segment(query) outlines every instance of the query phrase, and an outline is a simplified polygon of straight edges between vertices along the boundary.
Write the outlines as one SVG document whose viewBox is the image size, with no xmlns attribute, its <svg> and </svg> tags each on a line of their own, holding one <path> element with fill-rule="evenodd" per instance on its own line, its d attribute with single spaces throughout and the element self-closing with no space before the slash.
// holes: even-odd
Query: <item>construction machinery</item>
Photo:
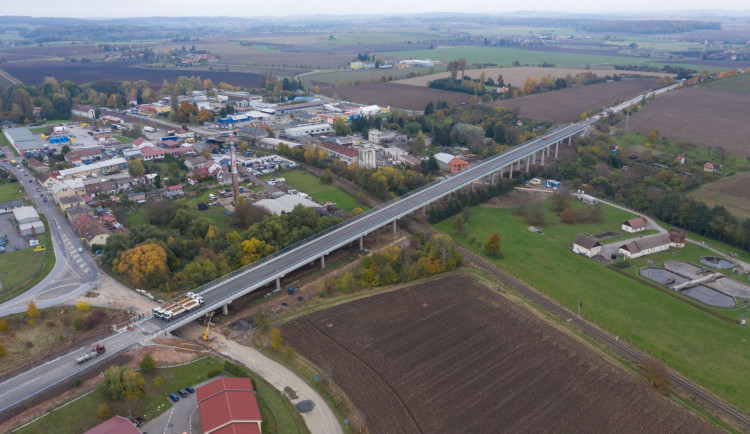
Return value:
<svg viewBox="0 0 750 434">
<path fill-rule="evenodd" d="M 214 313 L 213 312 L 208 316 L 207 326 L 202 336 L 202 340 L 205 341 L 212 341 L 214 337 L 209 334 L 210 326 L 214 324 L 211 321 L 212 318 Z"/>
<path fill-rule="evenodd" d="M 83 363 L 105 352 L 105 346 L 100 344 L 94 344 L 86 347 L 84 351 L 86 351 L 82 355 L 74 360 L 79 364 Z"/>
</svg>

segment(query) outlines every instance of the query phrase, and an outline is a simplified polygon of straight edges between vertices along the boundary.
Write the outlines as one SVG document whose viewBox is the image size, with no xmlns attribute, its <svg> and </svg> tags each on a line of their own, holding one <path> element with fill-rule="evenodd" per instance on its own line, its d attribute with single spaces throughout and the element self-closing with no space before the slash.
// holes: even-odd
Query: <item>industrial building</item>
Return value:
<svg viewBox="0 0 750 434">
<path fill-rule="evenodd" d="M 35 209 L 31 206 L 25 206 L 13 209 L 13 221 L 22 236 L 44 233 L 45 229 L 44 225 Z"/>
<path fill-rule="evenodd" d="M 94 176 L 105 175 L 122 170 L 127 169 L 128 165 L 127 160 L 121 157 L 99 161 L 94 163 L 73 168 L 59 171 L 61 179 L 69 179 L 87 176 Z"/>
<path fill-rule="evenodd" d="M 258 206 L 264 208 L 272 214 L 277 215 L 284 213 L 288 213 L 294 210 L 295 207 L 299 205 L 306 207 L 313 207 L 318 208 L 322 206 L 300 195 L 294 195 L 286 194 L 274 199 L 263 199 L 255 203 L 254 206 Z"/>
<path fill-rule="evenodd" d="M 28 128 L 18 127 L 20 128 L 4 128 L 3 133 L 10 143 L 20 155 L 24 155 L 25 152 L 42 152 L 47 145 L 39 136 L 32 134 Z"/>
<path fill-rule="evenodd" d="M 284 134 L 288 137 L 298 137 L 306 135 L 324 134 L 332 132 L 331 124 L 323 123 L 318 123 L 314 124 L 305 124 L 294 127 L 284 129 Z"/>
<path fill-rule="evenodd" d="M 196 390 L 201 427 L 201 432 L 206 433 L 261 433 L 262 418 L 250 379 L 246 378 L 226 378 L 220 378 L 201 387 Z"/>
</svg>

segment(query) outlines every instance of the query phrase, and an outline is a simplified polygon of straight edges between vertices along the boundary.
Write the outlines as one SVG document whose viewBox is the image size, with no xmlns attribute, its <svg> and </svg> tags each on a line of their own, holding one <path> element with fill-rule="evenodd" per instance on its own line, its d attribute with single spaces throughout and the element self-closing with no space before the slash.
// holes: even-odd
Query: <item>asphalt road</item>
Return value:
<svg viewBox="0 0 750 434">
<path fill-rule="evenodd" d="M 46 248 L 54 248 L 56 262 L 51 272 L 38 284 L 19 296 L 0 305 L 0 316 L 5 316 L 11 314 L 25 311 L 28 303 L 33 299 L 39 308 L 55 306 L 62 300 L 70 298 L 71 294 L 87 290 L 89 284 L 96 281 L 98 277 L 98 269 L 94 259 L 90 256 L 88 247 L 74 232 L 62 213 L 56 206 L 47 192 L 42 187 L 38 193 L 35 188 L 40 186 L 35 178 L 26 171 L 27 175 L 22 175 L 20 170 L 14 167 L 9 163 L 0 162 L 0 166 L 16 175 L 19 183 L 27 192 L 39 214 L 43 214 L 47 219 L 53 245 Z M 11 149 L 6 147 L 6 155 L 13 155 Z M 48 196 L 48 202 L 43 202 L 43 195 Z M 84 249 L 83 254 L 77 251 L 80 246 Z"/>
<path fill-rule="evenodd" d="M 170 323 L 154 318 L 141 322 L 134 331 L 121 332 L 102 341 L 106 345 L 107 353 L 87 363 L 92 364 L 126 349 L 139 342 L 180 327 L 198 317 L 262 286 L 289 272 L 307 264 L 334 250 L 351 242 L 434 201 L 485 177 L 565 138 L 582 132 L 598 120 L 598 116 L 582 122 L 561 127 L 549 132 L 546 136 L 532 140 L 447 178 L 442 181 L 431 184 L 348 221 L 330 230 L 281 251 L 246 270 L 239 270 L 197 289 L 205 299 L 204 306 L 190 315 Z M 72 377 L 85 368 L 76 364 L 74 360 L 81 351 L 76 351 L 21 374 L 0 384 L 0 411 L 18 404 L 68 378 Z"/>
</svg>

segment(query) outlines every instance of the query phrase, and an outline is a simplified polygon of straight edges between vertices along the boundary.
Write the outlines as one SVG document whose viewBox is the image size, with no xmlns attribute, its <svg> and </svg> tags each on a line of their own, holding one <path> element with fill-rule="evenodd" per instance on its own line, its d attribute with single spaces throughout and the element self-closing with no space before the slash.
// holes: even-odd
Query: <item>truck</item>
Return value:
<svg viewBox="0 0 750 434">
<path fill-rule="evenodd" d="M 105 351 L 105 346 L 101 344 L 93 344 L 85 347 L 85 352 L 74 360 L 79 364 L 83 363 L 95 357 L 104 353 Z"/>
<path fill-rule="evenodd" d="M 204 303 L 203 297 L 191 292 L 189 292 L 172 300 L 164 303 L 154 309 L 154 314 L 156 317 L 166 321 L 170 321 L 184 314 L 194 310 Z"/>
<path fill-rule="evenodd" d="M 143 131 L 152 133 L 156 132 L 156 129 L 154 127 L 148 126 L 144 126 L 142 129 Z"/>
</svg>

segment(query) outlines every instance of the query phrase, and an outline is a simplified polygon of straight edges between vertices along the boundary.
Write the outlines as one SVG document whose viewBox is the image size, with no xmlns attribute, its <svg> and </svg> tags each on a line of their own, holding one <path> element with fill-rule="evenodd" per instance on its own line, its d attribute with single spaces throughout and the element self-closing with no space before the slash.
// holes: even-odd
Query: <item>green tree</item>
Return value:
<svg viewBox="0 0 750 434">
<path fill-rule="evenodd" d="M 334 122 L 333 127 L 334 125 L 334 131 L 337 136 L 346 136 L 348 133 L 348 128 L 346 122 L 343 117 L 338 117 Z"/>
<path fill-rule="evenodd" d="M 135 401 L 139 399 L 143 393 L 145 388 L 145 381 L 139 373 L 129 368 L 122 371 L 122 383 L 124 395 L 128 401 Z"/>
<path fill-rule="evenodd" d="M 147 375 L 153 373 L 156 369 L 156 363 L 150 354 L 145 354 L 140 362 L 139 366 L 142 372 Z"/>
<path fill-rule="evenodd" d="M 124 388 L 121 377 L 122 373 L 122 369 L 117 366 L 112 366 L 104 372 L 104 380 L 101 384 L 103 394 L 110 400 L 118 400 L 122 398 L 124 393 Z"/>
<path fill-rule="evenodd" d="M 111 416 L 109 405 L 106 403 L 101 403 L 97 408 L 97 417 L 101 419 L 109 419 Z"/>
<path fill-rule="evenodd" d="M 496 233 L 491 233 L 485 245 L 485 250 L 489 255 L 497 256 L 500 252 L 500 236 Z"/>
<path fill-rule="evenodd" d="M 453 227 L 459 235 L 463 233 L 466 226 L 465 218 L 461 215 L 457 215 L 454 219 L 453 223 Z"/>
<path fill-rule="evenodd" d="M 410 142 L 411 151 L 416 154 L 423 154 L 425 147 L 425 137 L 422 131 L 419 131 L 417 134 Z"/>
<path fill-rule="evenodd" d="M 162 184 L 162 180 L 159 174 L 157 174 L 154 178 L 154 185 L 156 189 L 161 188 Z"/>
<path fill-rule="evenodd" d="M 141 159 L 136 158 L 132 160 L 128 163 L 128 172 L 130 176 L 135 177 L 142 177 L 145 173 L 145 169 L 143 163 Z"/>
<path fill-rule="evenodd" d="M 181 123 L 185 124 L 189 122 L 191 116 L 196 116 L 198 111 L 196 107 L 192 104 L 186 100 L 180 103 L 177 112 L 177 118 Z"/>
<path fill-rule="evenodd" d="M 156 376 L 153 380 L 153 385 L 156 389 L 160 389 L 163 384 L 164 381 L 162 377 L 160 376 Z"/>
<path fill-rule="evenodd" d="M 268 311 L 263 308 L 259 308 L 253 316 L 253 320 L 261 331 L 267 331 L 270 325 L 270 322 L 268 316 Z"/>
</svg>

